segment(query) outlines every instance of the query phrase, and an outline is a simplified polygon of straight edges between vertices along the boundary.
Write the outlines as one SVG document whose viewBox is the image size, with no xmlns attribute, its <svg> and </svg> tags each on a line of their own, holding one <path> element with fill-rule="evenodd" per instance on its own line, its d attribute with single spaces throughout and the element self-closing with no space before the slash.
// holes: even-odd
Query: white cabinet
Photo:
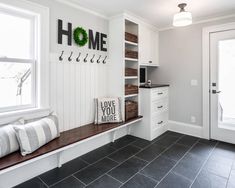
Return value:
<svg viewBox="0 0 235 188">
<path fill-rule="evenodd" d="M 140 65 L 149 66 L 159 66 L 159 64 L 158 57 L 159 59 L 158 52 L 158 32 L 156 31 L 152 28 L 146 25 L 142 24 L 140 24 L 139 27 L 139 45 L 140 61 Z"/>
<path fill-rule="evenodd" d="M 151 140 L 152 140 L 162 134 L 166 131 L 167 131 L 168 113 L 168 93 L 169 87 L 160 87 L 158 88 L 140 88 L 140 96 L 141 114 L 143 115 L 143 119 L 141 123 L 137 126 L 133 127 L 134 128 L 133 133 L 133 135 L 144 139 Z"/>
</svg>

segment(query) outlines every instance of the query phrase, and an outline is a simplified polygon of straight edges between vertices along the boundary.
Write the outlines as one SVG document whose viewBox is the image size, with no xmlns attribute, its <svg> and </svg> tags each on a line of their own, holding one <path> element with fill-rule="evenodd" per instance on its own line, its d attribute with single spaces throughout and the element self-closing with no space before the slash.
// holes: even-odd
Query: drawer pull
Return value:
<svg viewBox="0 0 235 188">
<path fill-rule="evenodd" d="M 164 93 L 161 92 L 159 93 L 158 94 L 158 95 L 162 95 Z"/>
<path fill-rule="evenodd" d="M 152 61 L 149 61 L 149 63 L 152 63 Z"/>
<path fill-rule="evenodd" d="M 162 124 L 163 122 L 164 121 L 160 121 L 159 123 L 158 121 L 158 124 Z"/>
<path fill-rule="evenodd" d="M 159 109 L 163 107 L 164 106 L 158 106 L 157 108 Z"/>
</svg>

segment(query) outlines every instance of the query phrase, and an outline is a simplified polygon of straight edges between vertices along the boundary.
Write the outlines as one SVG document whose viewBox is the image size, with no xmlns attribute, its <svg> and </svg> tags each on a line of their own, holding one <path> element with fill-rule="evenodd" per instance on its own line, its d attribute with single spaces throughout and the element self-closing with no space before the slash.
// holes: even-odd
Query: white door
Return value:
<svg viewBox="0 0 235 188">
<path fill-rule="evenodd" d="M 228 30 L 226 31 L 216 32 L 210 34 L 210 134 L 212 139 L 214 139 L 231 143 L 235 143 L 235 30 Z"/>
</svg>

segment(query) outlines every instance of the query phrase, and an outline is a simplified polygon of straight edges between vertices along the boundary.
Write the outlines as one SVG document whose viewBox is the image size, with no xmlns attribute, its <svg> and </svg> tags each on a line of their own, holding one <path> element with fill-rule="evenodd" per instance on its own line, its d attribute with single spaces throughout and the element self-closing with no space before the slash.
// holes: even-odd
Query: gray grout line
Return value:
<svg viewBox="0 0 235 188">
<path fill-rule="evenodd" d="M 188 178 L 188 177 L 185 176 L 181 174 L 174 171 L 172 170 L 174 169 L 169 170 L 172 172 L 170 173 L 173 173 L 177 175 L 182 177 L 183 178 L 188 180 L 192 183 L 193 180 Z"/>
<path fill-rule="evenodd" d="M 80 157 L 79 158 L 80 160 L 84 162 L 88 165 L 92 164 L 88 162 Z"/>
<path fill-rule="evenodd" d="M 102 177 L 103 175 L 107 174 L 111 171 L 119 166 L 128 160 L 133 157 L 135 157 L 135 156 L 138 152 L 135 154 L 134 154 L 125 160 L 120 163 L 116 166 L 111 169 L 94 180 L 88 184 L 85 185 L 87 186 L 91 184 L 95 181 Z M 103 158 L 108 158 L 108 156 L 109 156 L 116 152 L 115 150 L 114 152 L 110 154 Z M 131 144 L 130 142 L 129 144 L 119 149 L 120 150 L 125 147 Z M 146 147 L 140 150 L 141 151 L 148 147 L 147 145 Z M 109 175 L 110 177 L 115 178 L 113 176 Z M 167 148 L 168 150 L 168 147 L 163 151 L 164 152 Z M 136 175 L 140 170 L 135 174 Z M 151 145 L 154 143 L 155 143 L 154 141 Z M 174 142 L 172 145 L 175 144 Z M 125 181 L 123 184 L 126 183 Z M 165 137 L 164 135 L 163 138 Z M 169 148 L 170 146 L 171 146 L 170 144 Z"/>
<path fill-rule="evenodd" d="M 118 149 L 117 149 L 104 157 L 98 160 L 93 163 L 92 163 L 89 165 L 73 173 L 72 175 L 74 175 L 80 171 L 81 171 L 89 167 L 90 166 L 91 166 L 100 161 L 106 158 L 109 158 L 109 161 L 110 159 L 111 160 L 117 163 L 117 166 L 114 167 L 108 171 L 97 178 L 88 184 L 84 184 L 87 186 L 89 185 L 104 175 L 107 174 L 107 173 L 115 168 L 129 159 L 134 156 L 135 155 L 133 155 L 124 161 L 120 163 L 115 161 L 111 159 L 109 157 L 109 156 L 118 151 L 130 145 L 132 145 L 130 144 L 134 142 L 135 141 L 131 142 L 124 146 Z"/>
<path fill-rule="evenodd" d="M 107 158 L 114 162 L 115 162 L 119 164 L 122 162 L 119 162 L 109 157 L 105 157 Z"/>
<path fill-rule="evenodd" d="M 112 152 L 104 157 L 103 157 L 96 161 L 92 163 L 88 163 L 82 159 L 82 160 L 81 159 L 81 156 L 76 158 L 78 158 L 83 162 L 87 163 L 87 166 L 84 167 L 60 180 L 56 182 L 51 185 L 47 185 L 43 180 L 44 185 L 45 183 L 47 187 L 50 187 L 55 185 L 63 181 L 69 177 L 72 176 L 76 177 L 75 174 L 77 173 L 102 160 L 116 152 L 132 144 L 133 143 L 138 141 L 139 140 L 135 140 L 131 142 L 122 147 L 118 148 L 112 147 L 114 146 L 108 146 L 111 147 L 116 150 Z M 166 136 L 176 137 L 177 136 L 167 135 L 170 133 L 165 133 L 165 135 L 161 135 L 155 139 L 152 143 L 148 145 L 143 148 L 140 148 L 140 151 L 130 157 L 124 161 L 118 164 L 116 167 L 120 165 L 132 157 L 133 157 L 140 152 L 152 145 L 158 141 L 162 139 Z M 162 151 L 162 153 L 157 156 L 151 161 L 150 160 L 149 164 L 155 159 L 158 157 L 170 147 L 174 144 L 181 138 L 185 135 L 181 135 L 183 136 L 178 137 L 178 139 L 169 146 Z M 40 178 L 41 181 L 42 179 L 40 177 L 41 174 L 37 176 L 36 177 Z M 77 178 L 75 179 L 77 179 L 83 183 L 82 181 Z M 119 138 L 120 139 L 124 137 Z M 137 145 L 136 148 L 138 148 Z M 63 164 L 64 165 L 67 163 Z M 106 172 L 107 173 L 110 171 Z M 103 147 L 102 145 L 101 147 Z"/>
<path fill-rule="evenodd" d="M 49 186 L 50 187 L 55 185 L 63 181 L 71 176 L 75 175 L 73 174 L 75 173 L 71 174 L 56 182 Z M 88 167 L 86 166 L 82 168 L 79 170 L 79 171 L 84 169 Z M 89 164 L 88 166 L 90 166 Z"/>
<path fill-rule="evenodd" d="M 37 178 L 48 188 L 50 187 L 38 176 Z"/>
<path fill-rule="evenodd" d="M 85 186 L 87 185 L 84 183 L 75 176 L 73 174 L 72 177 L 73 177 L 80 182 Z"/>
<path fill-rule="evenodd" d="M 134 156 L 134 157 L 145 162 L 149 163 L 149 161 L 143 159 L 135 155 Z"/>
<path fill-rule="evenodd" d="M 120 183 L 123 184 L 120 180 L 117 179 L 106 173 L 107 174 L 103 174 L 106 175 L 114 179 Z"/>
<path fill-rule="evenodd" d="M 206 163 L 210 157 L 212 153 L 215 149 L 219 142 L 217 142 L 214 146 L 212 150 L 208 156 L 205 160 L 198 172 L 191 184 L 190 187 L 191 188 L 198 176 L 202 170 Z"/>
<path fill-rule="evenodd" d="M 231 173 L 233 169 L 233 166 L 235 163 L 233 158 L 233 163 L 232 163 L 230 171 L 229 176 L 226 183 L 226 188 L 228 187 L 229 180 L 231 175 Z"/>
<path fill-rule="evenodd" d="M 115 166 L 103 174 L 99 176 L 99 177 L 92 181 L 88 184 L 85 185 L 87 186 L 91 184 L 106 174 L 107 174 L 114 169 L 118 167 L 122 164 L 128 160 L 133 157 L 133 155 L 131 156 L 125 160 L 121 163 L 118 163 L 117 166 Z M 113 179 L 115 177 L 113 177 L 110 175 Z"/>
<path fill-rule="evenodd" d="M 195 142 L 188 150 L 176 163 L 169 171 L 170 172 L 166 173 L 164 177 L 160 180 L 158 184 L 160 184 L 163 180 L 169 173 L 174 172 L 172 171 L 179 163 L 189 152 L 199 141 L 199 140 Z M 156 188 L 158 185 L 155 186 L 155 187 Z"/>
<path fill-rule="evenodd" d="M 144 176 L 154 181 L 154 182 L 158 183 L 158 181 L 151 177 L 147 175 L 140 172 L 136 173 Z"/>
<path fill-rule="evenodd" d="M 181 136 L 174 142 L 170 145 L 157 156 L 143 167 L 136 173 L 123 183 L 124 185 L 126 183 L 131 179 L 142 170 L 146 167 L 157 158 L 163 154 L 161 153 L 163 153 L 167 150 L 173 145 L 182 137 L 183 137 L 183 135 Z M 165 137 L 164 135 L 163 138 Z"/>
</svg>

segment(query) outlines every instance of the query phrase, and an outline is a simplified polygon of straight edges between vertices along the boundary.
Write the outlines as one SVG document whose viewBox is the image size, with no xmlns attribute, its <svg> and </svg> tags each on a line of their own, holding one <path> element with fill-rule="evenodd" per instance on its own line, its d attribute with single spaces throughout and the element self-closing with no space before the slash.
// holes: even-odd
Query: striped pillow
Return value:
<svg viewBox="0 0 235 188">
<path fill-rule="evenodd" d="M 54 139 L 60 136 L 59 128 L 58 123 L 58 119 L 56 115 L 50 115 L 37 121 L 32 122 L 28 123 L 23 126 L 14 126 L 19 144 L 20 144 L 21 154 L 24 156 L 33 152 L 42 146 Z"/>
<path fill-rule="evenodd" d="M 13 125 L 20 125 L 24 124 L 24 120 L 22 119 L 20 119 L 15 122 L 9 123 L 11 124 L 1 126 L 0 129 L 0 158 L 5 156 L 18 150 L 19 150 L 19 146 L 16 135 L 14 130 Z"/>
</svg>

